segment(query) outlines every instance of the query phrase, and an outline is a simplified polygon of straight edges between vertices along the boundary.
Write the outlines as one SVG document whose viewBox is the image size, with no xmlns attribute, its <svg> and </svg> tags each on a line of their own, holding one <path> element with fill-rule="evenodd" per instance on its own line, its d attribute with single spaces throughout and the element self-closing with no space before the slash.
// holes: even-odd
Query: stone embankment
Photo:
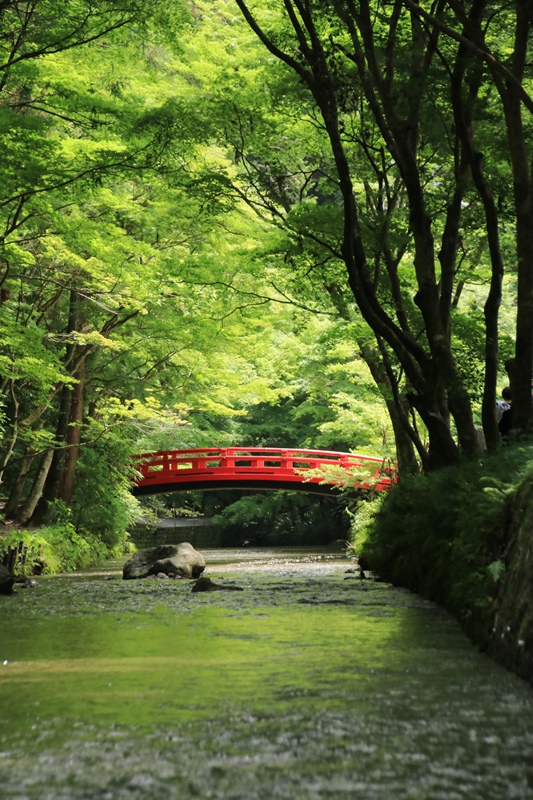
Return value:
<svg viewBox="0 0 533 800">
<path fill-rule="evenodd" d="M 514 494 L 509 498 L 505 534 L 507 543 L 504 562 L 505 566 L 493 604 L 493 623 L 488 642 L 479 642 L 489 655 L 533 685 L 533 480 L 529 479 L 522 483 Z"/>
</svg>

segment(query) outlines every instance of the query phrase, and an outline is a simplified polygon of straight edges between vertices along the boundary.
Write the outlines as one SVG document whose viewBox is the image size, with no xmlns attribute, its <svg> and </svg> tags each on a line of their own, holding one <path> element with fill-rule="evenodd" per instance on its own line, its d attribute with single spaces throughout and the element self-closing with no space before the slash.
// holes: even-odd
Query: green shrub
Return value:
<svg viewBox="0 0 533 800">
<path fill-rule="evenodd" d="M 48 541 L 40 532 L 15 530 L 7 536 L 0 537 L 0 561 L 9 559 L 9 566 L 15 575 L 31 575 L 43 571 L 45 563 L 54 563 L 53 551 Z"/>
<path fill-rule="evenodd" d="M 83 537 L 90 540 L 99 539 L 105 547 L 113 551 L 123 545 L 127 539 L 127 532 L 136 517 L 140 516 L 140 503 L 130 492 L 131 479 L 123 467 L 127 462 L 127 454 L 121 446 L 113 441 L 106 441 L 104 445 L 83 449 L 78 464 L 76 484 L 72 505 L 72 514 L 69 520 Z"/>
<path fill-rule="evenodd" d="M 0 560 L 9 556 L 10 565 L 15 575 L 52 574 L 86 568 L 100 562 L 106 558 L 122 554 L 128 549 L 125 539 L 111 547 L 93 534 L 78 531 L 72 523 L 70 509 L 57 500 L 52 507 L 52 520 L 50 524 L 38 530 L 15 530 L 9 536 L 0 538 Z"/>
<path fill-rule="evenodd" d="M 343 503 L 332 503 L 326 498 L 309 496 L 299 492 L 282 491 L 284 492 L 253 494 L 245 495 L 220 511 L 213 519 L 221 531 L 224 546 L 240 546 L 244 541 L 255 546 L 316 546 L 328 544 L 334 539 L 347 539 L 348 525 Z"/>
<path fill-rule="evenodd" d="M 465 623 L 485 624 L 497 583 L 501 580 L 504 568 L 505 534 L 505 517 L 508 498 L 523 479 L 533 475 L 533 448 L 528 443 L 503 448 L 498 454 L 427 475 L 404 478 L 384 500 L 377 513 L 364 528 L 363 535 L 356 539 L 359 553 L 373 571 L 395 584 L 405 586 L 447 607 Z"/>
<path fill-rule="evenodd" d="M 349 545 L 354 555 L 360 556 L 374 524 L 376 515 L 378 514 L 385 499 L 385 494 L 377 494 L 367 499 L 359 500 L 354 503 L 348 505 L 347 510 L 350 520 L 350 538 Z"/>
</svg>

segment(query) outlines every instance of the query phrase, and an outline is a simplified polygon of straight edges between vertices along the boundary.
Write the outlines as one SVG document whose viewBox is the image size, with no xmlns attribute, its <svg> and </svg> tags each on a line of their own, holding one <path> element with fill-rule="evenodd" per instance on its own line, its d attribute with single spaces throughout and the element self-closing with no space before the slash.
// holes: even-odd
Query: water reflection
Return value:
<svg viewBox="0 0 533 800">
<path fill-rule="evenodd" d="M 223 798 L 380 798 L 533 798 L 533 696 L 528 686 L 477 652 L 445 613 L 413 595 L 346 574 L 348 563 L 328 553 L 227 552 L 207 554 L 209 577 L 242 585 L 245 592 L 192 594 L 189 581 L 110 582 L 104 569 L 95 575 L 41 580 L 37 587 L 0 603 L 0 797 L 16 798 Z"/>
</svg>

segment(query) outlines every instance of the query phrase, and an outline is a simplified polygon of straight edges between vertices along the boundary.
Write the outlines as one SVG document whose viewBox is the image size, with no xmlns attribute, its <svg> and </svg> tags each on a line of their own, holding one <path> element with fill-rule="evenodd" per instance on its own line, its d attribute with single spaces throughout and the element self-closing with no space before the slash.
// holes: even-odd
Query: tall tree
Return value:
<svg viewBox="0 0 533 800">
<path fill-rule="evenodd" d="M 118 409 L 137 400 L 136 412 L 162 420 L 161 404 L 180 405 L 201 373 L 208 352 L 223 346 L 216 319 L 201 326 L 202 309 L 213 312 L 213 296 L 200 298 L 186 288 L 180 274 L 184 261 L 193 262 L 195 250 L 209 239 L 210 229 L 199 196 L 188 196 L 181 175 L 187 160 L 194 161 L 196 145 L 204 135 L 183 127 L 178 101 L 167 101 L 175 87 L 175 35 L 186 19 L 178 4 L 165 17 L 165 29 L 160 31 L 162 3 L 151 4 L 149 11 L 135 3 L 71 2 L 63 15 L 60 4 L 43 1 L 12 4 L 0 21 L 7 54 L 0 100 L 2 185 L 0 263 L 2 345 L 0 351 L 1 398 L 8 416 L 0 460 L 11 488 L 6 509 L 27 519 L 39 499 L 71 501 L 80 444 L 103 435 L 107 426 L 129 418 Z M 30 494 L 23 495 L 26 479 L 35 478 Z M 179 144 L 167 156 L 170 142 Z"/>
<path fill-rule="evenodd" d="M 527 183 L 522 111 L 530 103 L 522 81 L 530 22 L 523 8 L 516 11 L 512 70 L 486 45 L 502 39 L 498 8 L 488 3 L 471 3 L 466 13 L 463 4 L 441 4 L 433 15 L 416 3 L 399 1 L 391 4 L 345 0 L 323 4 L 299 0 L 281 2 L 274 8 L 235 0 L 245 19 L 263 45 L 308 91 L 307 102 L 297 85 L 292 91 L 300 98 L 302 112 L 325 132 L 336 171 L 329 176 L 340 192 L 343 220 L 341 252 L 350 289 L 360 311 L 374 333 L 380 351 L 390 353 L 403 369 L 410 387 L 407 396 L 427 427 L 430 443 L 428 467 L 455 462 L 461 452 L 471 456 L 479 452 L 480 442 L 475 430 L 466 377 L 454 356 L 453 325 L 456 312 L 454 301 L 460 289 L 472 205 L 483 209 L 492 278 L 486 303 L 484 427 L 489 446 L 497 443 L 494 407 L 498 359 L 498 318 L 504 257 L 498 235 L 503 215 L 487 176 L 495 176 L 494 167 L 480 167 L 480 152 L 491 140 L 486 125 L 495 112 L 486 95 L 496 86 L 504 102 L 509 148 L 500 138 L 495 158 L 512 158 L 517 187 Z M 525 224 L 528 192 L 525 187 L 519 202 L 516 188 L 514 214 L 524 216 L 524 233 L 517 236 L 519 251 L 519 306 L 530 302 L 525 240 L 532 224 Z M 518 416 L 521 425 L 531 418 L 524 399 L 532 365 L 525 343 L 533 338 L 524 328 L 527 315 L 519 312 L 517 327 L 517 354 L 524 405 Z M 472 140 L 472 124 L 475 119 L 482 134 Z M 457 449 L 449 419 L 453 419 L 459 445 Z M 460 28 L 457 34 L 450 23 L 454 18 Z M 499 45 L 503 54 L 510 39 Z"/>
<path fill-rule="evenodd" d="M 533 15 L 530 3 L 518 1 L 510 6 L 478 0 L 465 4 L 450 3 L 449 7 L 436 13 L 432 7 L 428 9 L 406 0 L 405 6 L 437 34 L 459 44 L 456 70 L 452 81 L 455 115 L 463 146 L 468 157 L 473 177 L 487 213 L 487 230 L 492 252 L 497 249 L 498 217 L 495 207 L 495 195 L 499 206 L 511 207 L 516 226 L 516 257 L 517 286 L 515 355 L 506 363 L 513 392 L 513 421 L 518 428 L 531 428 L 533 413 L 531 385 L 533 376 L 533 273 L 531 266 L 533 255 L 533 191 L 531 139 L 533 104 L 532 86 L 529 68 Z M 461 78 L 465 74 L 469 87 L 483 83 L 483 95 L 499 98 L 496 114 L 506 139 L 506 147 L 501 151 L 511 169 L 513 192 L 509 199 L 507 187 L 486 180 L 486 155 L 482 152 L 483 142 L 476 142 L 475 126 L 478 121 L 471 99 L 461 99 Z M 485 414 L 488 409 L 488 398 L 485 398 Z"/>
</svg>

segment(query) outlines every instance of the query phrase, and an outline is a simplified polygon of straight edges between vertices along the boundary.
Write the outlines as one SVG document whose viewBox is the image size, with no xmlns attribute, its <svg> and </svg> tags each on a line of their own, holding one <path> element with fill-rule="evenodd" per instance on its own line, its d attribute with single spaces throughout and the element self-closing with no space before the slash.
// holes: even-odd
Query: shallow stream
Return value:
<svg viewBox="0 0 533 800">
<path fill-rule="evenodd" d="M 190 581 L 120 581 L 120 561 L 87 573 L 38 579 L 37 586 L 0 599 L 0 798 L 14 800 L 178 800 L 220 798 L 226 800 L 318 800 L 324 798 L 360 798 L 364 800 L 492 800 L 533 799 L 533 692 L 526 684 L 477 652 L 448 614 L 408 592 L 369 580 L 360 580 L 349 561 L 331 553 L 314 551 L 205 551 L 206 575 L 219 584 L 237 584 L 244 591 L 192 593 Z"/>
</svg>

